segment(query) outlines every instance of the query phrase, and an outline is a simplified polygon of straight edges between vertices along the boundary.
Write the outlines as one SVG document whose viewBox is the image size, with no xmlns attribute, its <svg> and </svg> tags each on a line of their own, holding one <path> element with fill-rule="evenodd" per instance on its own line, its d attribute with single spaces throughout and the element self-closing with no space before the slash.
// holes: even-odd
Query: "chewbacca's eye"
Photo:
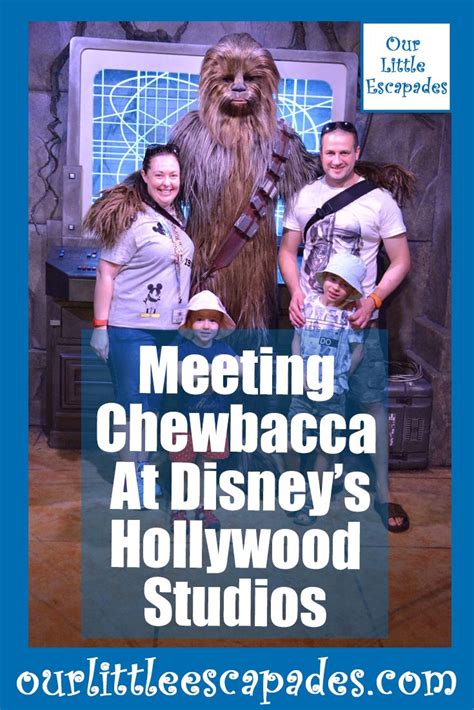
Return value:
<svg viewBox="0 0 474 710">
<path fill-rule="evenodd" d="M 249 74 L 245 74 L 243 78 L 244 78 L 244 81 L 249 82 L 250 82 L 254 81 L 255 77 Z"/>
<path fill-rule="evenodd" d="M 226 83 L 231 83 L 234 81 L 234 77 L 230 75 L 226 75 L 222 77 L 222 80 Z"/>
</svg>

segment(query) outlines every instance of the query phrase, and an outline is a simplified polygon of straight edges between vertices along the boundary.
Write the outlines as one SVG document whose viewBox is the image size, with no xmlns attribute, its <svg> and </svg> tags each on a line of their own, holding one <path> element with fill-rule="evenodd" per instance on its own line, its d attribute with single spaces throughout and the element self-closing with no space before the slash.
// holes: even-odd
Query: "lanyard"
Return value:
<svg viewBox="0 0 474 710">
<path fill-rule="evenodd" d="M 180 228 L 182 226 L 176 215 L 171 213 L 167 210 L 159 205 L 150 195 L 145 195 L 147 196 L 142 196 L 142 201 L 144 202 L 154 210 L 166 218 L 170 222 Z"/>
<path fill-rule="evenodd" d="M 173 245 L 175 269 L 178 295 L 178 303 L 182 304 L 181 281 L 181 265 L 183 261 L 184 253 L 183 246 L 178 227 L 172 222 L 170 222 L 171 232 L 171 237 Z"/>
<path fill-rule="evenodd" d="M 169 233 L 172 241 L 174 254 L 174 259 L 178 296 L 178 303 L 182 304 L 181 281 L 181 266 L 184 256 L 184 250 L 183 245 L 179 231 L 181 229 L 181 225 L 175 214 L 170 213 L 149 196 L 147 196 L 142 198 L 144 202 L 161 215 L 165 217 L 170 227 Z"/>
</svg>

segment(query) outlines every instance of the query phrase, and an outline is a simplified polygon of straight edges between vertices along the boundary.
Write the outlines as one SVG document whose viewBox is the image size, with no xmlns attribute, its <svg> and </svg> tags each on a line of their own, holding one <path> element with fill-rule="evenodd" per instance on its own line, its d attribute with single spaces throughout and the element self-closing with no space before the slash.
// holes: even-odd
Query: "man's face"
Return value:
<svg viewBox="0 0 474 710">
<path fill-rule="evenodd" d="M 356 182 L 356 175 L 354 171 L 355 164 L 359 157 L 360 149 L 355 146 L 355 137 L 352 133 L 339 129 L 323 134 L 320 153 L 322 166 L 326 177 L 327 184 L 336 187 L 347 187 Z"/>
</svg>

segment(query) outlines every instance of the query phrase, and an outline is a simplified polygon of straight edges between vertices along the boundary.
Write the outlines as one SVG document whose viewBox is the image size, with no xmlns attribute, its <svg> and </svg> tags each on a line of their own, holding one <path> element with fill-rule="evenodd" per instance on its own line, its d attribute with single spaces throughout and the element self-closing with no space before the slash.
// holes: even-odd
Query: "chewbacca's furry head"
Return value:
<svg viewBox="0 0 474 710">
<path fill-rule="evenodd" d="M 226 35 L 213 47 L 208 50 L 203 61 L 200 78 L 200 117 L 216 140 L 223 145 L 228 146 L 236 144 L 249 132 L 255 132 L 262 137 L 271 138 L 274 132 L 276 117 L 276 105 L 274 97 L 278 89 L 279 75 L 276 65 L 269 51 L 265 49 L 247 33 Z"/>
</svg>

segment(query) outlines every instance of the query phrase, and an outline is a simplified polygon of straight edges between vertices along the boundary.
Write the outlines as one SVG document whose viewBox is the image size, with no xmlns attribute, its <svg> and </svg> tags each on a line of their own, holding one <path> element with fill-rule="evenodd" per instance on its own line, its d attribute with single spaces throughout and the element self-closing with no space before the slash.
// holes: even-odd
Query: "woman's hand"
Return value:
<svg viewBox="0 0 474 710">
<path fill-rule="evenodd" d="M 113 296 L 114 285 L 114 281 L 122 266 L 100 258 L 96 276 L 96 280 L 94 298 L 94 318 L 98 320 L 107 321 Z M 90 344 L 97 356 L 106 362 L 109 354 L 109 339 L 106 325 L 94 329 Z"/>
<path fill-rule="evenodd" d="M 90 344 L 97 356 L 106 362 L 108 358 L 109 350 L 109 343 L 108 332 L 106 327 L 102 328 L 95 328 L 91 338 Z"/>
</svg>

